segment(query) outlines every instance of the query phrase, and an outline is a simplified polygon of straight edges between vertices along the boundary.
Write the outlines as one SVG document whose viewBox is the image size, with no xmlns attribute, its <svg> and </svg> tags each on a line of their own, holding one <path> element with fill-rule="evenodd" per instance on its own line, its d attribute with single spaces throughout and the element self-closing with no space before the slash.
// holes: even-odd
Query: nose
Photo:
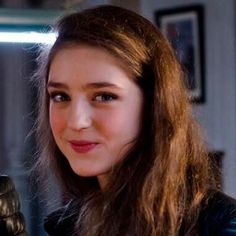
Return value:
<svg viewBox="0 0 236 236">
<path fill-rule="evenodd" d="M 69 110 L 68 117 L 68 126 L 69 128 L 77 131 L 88 128 L 91 126 L 92 122 L 92 116 L 91 118 L 92 113 L 91 108 L 89 104 L 86 100 L 80 99 L 79 100 L 72 102 Z"/>
</svg>

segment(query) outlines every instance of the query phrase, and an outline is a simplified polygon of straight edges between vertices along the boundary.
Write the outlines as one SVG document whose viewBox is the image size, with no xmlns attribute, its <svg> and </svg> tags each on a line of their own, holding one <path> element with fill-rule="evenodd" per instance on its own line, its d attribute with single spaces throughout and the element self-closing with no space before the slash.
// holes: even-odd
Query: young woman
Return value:
<svg viewBox="0 0 236 236">
<path fill-rule="evenodd" d="M 49 235 L 116 236 L 134 236 L 219 235 L 236 235 L 236 204 L 234 200 L 214 189 L 214 180 L 198 126 L 193 118 L 184 83 L 184 76 L 169 43 L 149 21 L 133 12 L 114 6 L 101 6 L 66 16 L 59 21 L 56 27 L 58 35 L 57 40 L 49 51 L 44 50 L 40 57 L 40 65 L 37 76 L 40 97 L 39 102 L 39 115 L 37 125 L 37 132 L 40 154 L 37 165 L 43 171 L 49 166 L 58 179 L 70 203 L 48 216 L 45 227 Z"/>
</svg>

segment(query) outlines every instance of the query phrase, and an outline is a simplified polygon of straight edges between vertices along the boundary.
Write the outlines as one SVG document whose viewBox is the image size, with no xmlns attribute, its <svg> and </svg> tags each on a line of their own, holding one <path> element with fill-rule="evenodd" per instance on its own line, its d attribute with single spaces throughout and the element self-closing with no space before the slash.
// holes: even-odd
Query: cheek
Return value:
<svg viewBox="0 0 236 236">
<path fill-rule="evenodd" d="M 50 124 L 53 134 L 55 135 L 61 132 L 65 128 L 66 124 L 66 120 L 63 114 L 59 113 L 58 110 L 52 107 L 50 107 L 49 116 Z"/>
<path fill-rule="evenodd" d="M 114 138 L 114 136 L 117 136 L 117 138 L 122 137 L 126 137 L 127 139 L 135 137 L 138 133 L 139 127 L 139 115 L 137 114 L 127 112 L 127 109 L 118 109 L 116 110 L 110 111 L 109 114 L 100 114 L 98 118 L 97 117 L 97 122 L 104 134 L 110 138 Z"/>
<path fill-rule="evenodd" d="M 114 123 L 114 113 L 112 112 L 97 111 L 94 115 L 93 118 L 93 127 L 96 132 L 98 132 L 99 137 L 100 136 L 102 136 L 106 139 L 109 139 L 111 135 L 111 130 Z M 111 117 L 113 118 L 110 118 Z"/>
</svg>

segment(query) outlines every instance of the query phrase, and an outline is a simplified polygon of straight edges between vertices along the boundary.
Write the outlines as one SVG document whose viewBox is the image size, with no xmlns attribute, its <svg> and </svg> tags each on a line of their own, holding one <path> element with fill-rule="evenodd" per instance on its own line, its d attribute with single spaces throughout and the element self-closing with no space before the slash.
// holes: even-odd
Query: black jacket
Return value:
<svg viewBox="0 0 236 236">
<path fill-rule="evenodd" d="M 236 200 L 226 195 L 221 192 L 215 192 L 209 200 L 207 205 L 202 208 L 198 221 L 199 225 L 199 236 L 236 236 Z M 68 205 L 54 212 L 47 217 L 45 221 L 45 229 L 49 236 L 73 236 L 73 229 L 75 221 L 75 216 L 70 209 L 75 207 L 70 202 Z M 183 232 L 180 236 L 184 236 Z"/>
<path fill-rule="evenodd" d="M 210 200 L 209 198 L 209 202 L 207 205 L 202 211 L 199 218 L 200 231 L 200 235 L 207 236 L 236 236 L 236 200 L 220 192 L 216 192 Z"/>
</svg>

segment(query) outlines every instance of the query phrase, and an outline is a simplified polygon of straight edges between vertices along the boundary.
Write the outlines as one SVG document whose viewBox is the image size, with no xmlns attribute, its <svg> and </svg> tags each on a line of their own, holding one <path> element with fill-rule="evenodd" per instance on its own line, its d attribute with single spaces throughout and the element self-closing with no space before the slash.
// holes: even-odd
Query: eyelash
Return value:
<svg viewBox="0 0 236 236">
<path fill-rule="evenodd" d="M 112 93 L 104 92 L 98 92 L 100 93 L 96 93 L 93 99 L 91 100 L 103 103 L 106 102 L 104 103 L 111 102 L 113 100 L 117 100 L 118 98 L 118 96 Z M 100 101 L 96 100 L 97 97 L 101 97 L 102 99 L 98 100 Z M 103 100 L 103 98 L 104 98 L 106 99 Z"/>
<path fill-rule="evenodd" d="M 50 100 L 51 100 L 56 103 L 65 102 L 70 100 L 69 96 L 65 93 L 63 92 L 53 92 L 49 93 Z M 60 96 L 59 100 L 58 101 L 57 97 Z"/>
<path fill-rule="evenodd" d="M 118 96 L 112 93 L 104 92 L 98 92 L 93 96 L 92 101 L 102 103 L 107 103 L 118 99 Z M 66 93 L 62 92 L 52 92 L 48 94 L 50 95 L 49 96 L 52 101 L 56 103 L 65 102 L 71 101 L 70 100 L 70 98 Z M 57 97 L 57 96 L 60 96 L 59 101 Z M 102 97 L 98 100 L 97 99 L 98 97 Z"/>
</svg>

